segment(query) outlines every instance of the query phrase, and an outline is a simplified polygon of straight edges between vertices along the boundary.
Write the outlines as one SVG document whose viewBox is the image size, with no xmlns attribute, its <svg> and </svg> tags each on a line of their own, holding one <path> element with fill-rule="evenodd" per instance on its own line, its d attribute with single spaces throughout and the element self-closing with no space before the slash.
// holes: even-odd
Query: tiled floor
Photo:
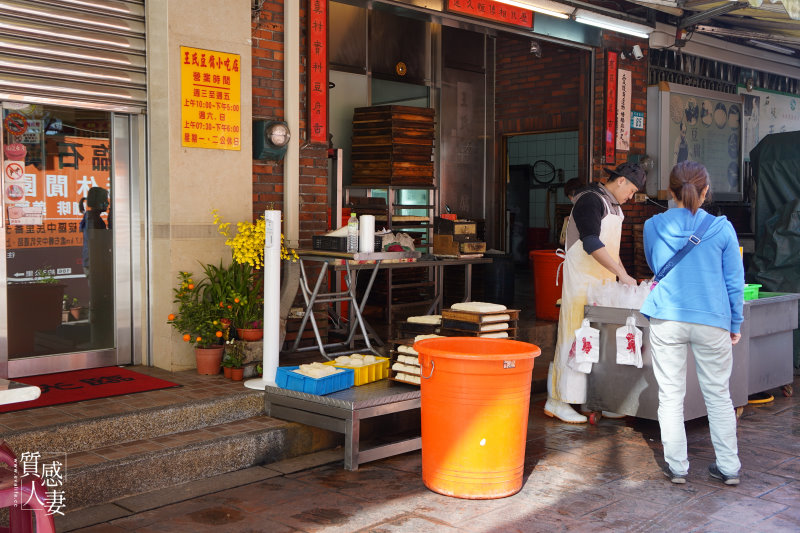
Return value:
<svg viewBox="0 0 800 533">
<path fill-rule="evenodd" d="M 657 422 L 641 419 L 603 420 L 597 425 L 566 425 L 542 415 L 543 396 L 533 398 L 527 436 L 522 491 L 510 497 L 490 500 L 470 500 L 447 497 L 427 489 L 422 483 L 420 451 L 366 464 L 356 472 L 344 471 L 341 461 L 308 468 L 309 464 L 293 469 L 280 463 L 253 468 L 118 502 L 114 507 L 94 511 L 108 517 L 104 523 L 79 530 L 87 532 L 291 532 L 471 532 L 605 531 L 658 532 L 664 531 L 733 532 L 745 531 L 800 532 L 800 401 L 775 390 L 773 403 L 746 406 L 738 427 L 740 455 L 743 465 L 741 486 L 725 486 L 708 476 L 706 467 L 714 459 L 705 418 L 687 423 L 691 469 L 686 485 L 673 485 L 662 475 L 662 453 Z M 793 382 L 796 390 L 800 384 L 800 377 Z"/>
</svg>

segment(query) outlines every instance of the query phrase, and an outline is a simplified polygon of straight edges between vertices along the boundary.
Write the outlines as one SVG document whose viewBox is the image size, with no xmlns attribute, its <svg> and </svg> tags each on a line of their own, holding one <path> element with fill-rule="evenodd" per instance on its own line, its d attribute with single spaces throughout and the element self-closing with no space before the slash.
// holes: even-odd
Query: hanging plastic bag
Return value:
<svg viewBox="0 0 800 533">
<path fill-rule="evenodd" d="M 591 372 L 592 364 L 599 361 L 599 330 L 591 327 L 588 319 L 583 319 L 581 328 L 575 331 L 575 338 L 568 357 L 567 365 L 574 370 L 588 374 Z"/>
<path fill-rule="evenodd" d="M 631 316 L 626 319 L 626 324 L 616 330 L 616 341 L 617 353 L 616 358 L 617 364 L 624 365 L 631 365 L 641 369 L 643 365 L 641 352 L 642 342 L 642 331 L 635 326 L 636 321 L 635 317 Z"/>
</svg>

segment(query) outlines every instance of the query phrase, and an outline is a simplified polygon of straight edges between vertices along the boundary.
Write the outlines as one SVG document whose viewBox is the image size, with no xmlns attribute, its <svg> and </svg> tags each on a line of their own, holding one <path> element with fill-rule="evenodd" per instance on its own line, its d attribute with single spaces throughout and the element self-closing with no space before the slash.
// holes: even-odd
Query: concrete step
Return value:
<svg viewBox="0 0 800 533">
<path fill-rule="evenodd" d="M 70 512 L 91 506 L 97 506 L 135 495 L 259 465 L 263 465 L 337 446 L 343 441 L 342 436 L 326 431 L 265 416 L 263 392 L 248 390 L 213 398 L 88 419 L 4 435 L 20 458 L 24 452 L 41 452 L 43 463 L 55 460 L 63 461 L 65 508 Z"/>
</svg>

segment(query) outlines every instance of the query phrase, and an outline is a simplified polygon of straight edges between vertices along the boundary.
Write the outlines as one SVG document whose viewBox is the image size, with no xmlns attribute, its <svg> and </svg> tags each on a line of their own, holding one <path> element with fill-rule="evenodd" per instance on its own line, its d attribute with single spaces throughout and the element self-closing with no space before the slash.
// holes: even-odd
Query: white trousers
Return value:
<svg viewBox="0 0 800 533">
<path fill-rule="evenodd" d="M 687 474 L 689 466 L 684 420 L 684 400 L 686 388 L 687 347 L 691 346 L 694 355 L 699 383 L 707 409 L 711 440 L 715 451 L 717 465 L 722 474 L 737 475 L 741 466 L 738 456 L 736 429 L 737 421 L 730 397 L 729 383 L 732 367 L 732 348 L 729 331 L 720 328 L 683 322 L 651 319 L 649 335 L 654 372 L 659 388 L 658 416 L 665 459 L 674 474 Z"/>
</svg>

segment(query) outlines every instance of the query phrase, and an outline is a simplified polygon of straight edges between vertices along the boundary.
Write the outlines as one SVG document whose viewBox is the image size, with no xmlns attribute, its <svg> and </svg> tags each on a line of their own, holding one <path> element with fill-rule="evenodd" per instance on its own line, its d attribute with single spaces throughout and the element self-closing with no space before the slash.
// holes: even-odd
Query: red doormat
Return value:
<svg viewBox="0 0 800 533">
<path fill-rule="evenodd" d="M 42 392 L 39 399 L 0 406 L 0 413 L 55 405 L 161 389 L 181 386 L 178 384 L 119 367 L 105 367 L 26 377 L 13 378 L 12 381 L 39 386 Z"/>
</svg>

